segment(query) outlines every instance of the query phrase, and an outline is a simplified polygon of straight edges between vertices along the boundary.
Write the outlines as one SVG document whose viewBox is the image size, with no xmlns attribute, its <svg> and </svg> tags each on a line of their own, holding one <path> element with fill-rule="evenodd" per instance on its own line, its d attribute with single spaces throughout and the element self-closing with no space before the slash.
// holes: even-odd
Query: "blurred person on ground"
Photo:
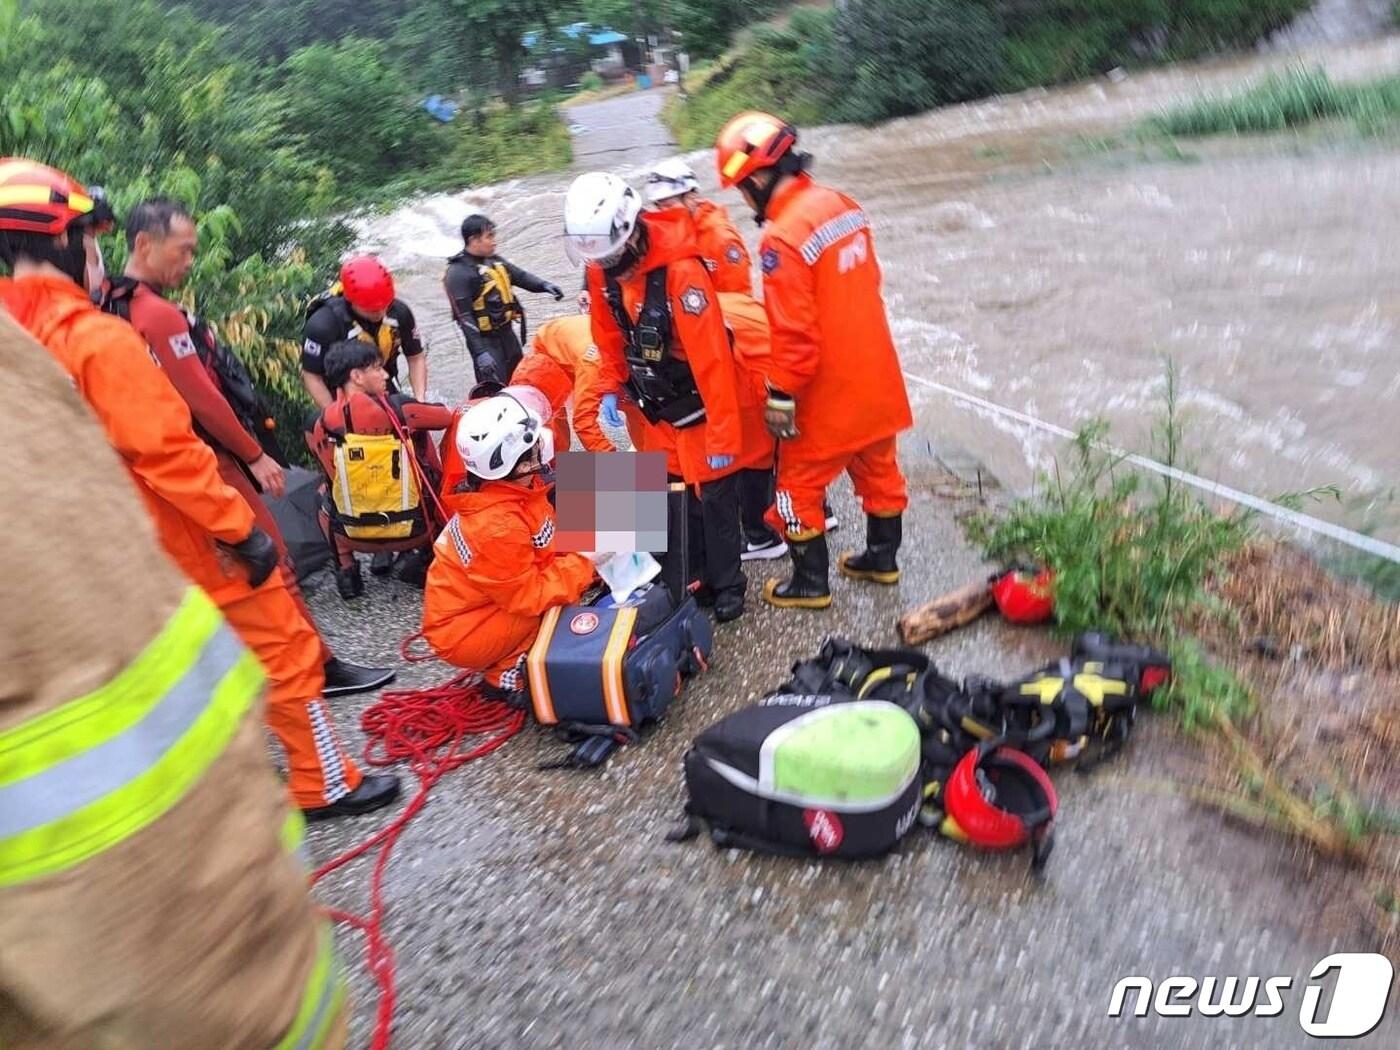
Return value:
<svg viewBox="0 0 1400 1050">
<path fill-rule="evenodd" d="M 8 569 L 0 578 L 0 663 L 6 670 L 0 698 L 0 753 L 4 754 L 0 831 L 0 1045 L 12 1050 L 103 1047 L 107 1050 L 261 1050 L 289 1046 L 334 1050 L 345 1046 L 348 1008 L 327 922 L 307 893 L 307 871 L 296 855 L 304 825 L 268 766 L 260 721 L 261 671 L 207 597 L 165 558 L 141 502 L 67 373 L 0 309 L 0 360 L 15 401 L 0 417 L 0 443 L 30 462 L 55 462 L 52 433 L 62 431 L 62 483 L 35 469 L 0 471 L 0 503 L 14 509 L 0 540 Z"/>
<path fill-rule="evenodd" d="M 221 478 L 250 504 L 258 526 L 277 543 L 281 579 L 307 621 L 315 625 L 301 593 L 281 531 L 263 496 L 282 497 L 285 482 L 282 464 L 260 443 L 255 395 L 240 365 L 228 376 L 231 352 L 217 344 L 211 326 L 165 297 L 182 286 L 190 274 L 198 247 L 198 231 L 192 215 L 179 202 L 157 197 L 137 204 L 123 223 L 129 253 L 123 276 L 104 282 L 102 308 L 130 322 L 146 342 L 153 358 L 190 409 L 196 433 L 214 450 Z M 381 688 L 395 677 L 392 669 L 363 667 L 334 657 L 321 636 L 320 649 L 325 678 L 324 696 L 331 697 Z M 240 409 L 235 409 L 228 385 L 237 383 Z M 264 441 L 275 442 L 271 432 L 263 431 Z"/>
<path fill-rule="evenodd" d="M 467 344 L 478 382 L 510 383 L 524 353 L 514 325 L 520 323 L 523 329 L 524 312 L 518 298 L 517 286 L 531 292 L 548 293 L 558 302 L 565 294 L 560 287 L 508 262 L 497 254 L 497 228 L 486 215 L 472 214 L 462 221 L 461 234 L 464 246 L 462 251 L 448 259 L 443 281 L 450 308 Z"/>
<path fill-rule="evenodd" d="M 341 266 L 337 281 L 310 303 L 304 328 L 301 364 L 303 383 L 318 408 L 323 410 L 335 397 L 326 383 L 324 373 L 324 353 L 332 346 L 347 339 L 359 339 L 378 349 L 389 379 L 389 390 L 398 392 L 398 362 L 401 355 L 407 360 L 409 383 L 415 398 L 425 399 L 427 391 L 427 355 L 411 308 L 397 297 L 392 274 L 375 256 L 364 255 L 351 258 Z"/>
<path fill-rule="evenodd" d="M 767 381 L 766 423 L 780 442 L 775 500 L 768 523 L 784 531 L 794 565 L 788 581 L 769 580 L 763 598 L 777 607 L 824 608 L 831 604 L 824 498 L 827 486 L 843 471 L 849 474 L 867 517 L 866 550 L 839 558 L 840 572 L 855 579 L 894 585 L 899 579 L 896 555 L 902 541 L 902 515 L 908 501 L 905 481 L 897 461 L 897 434 L 912 425 L 912 415 L 881 292 L 881 274 L 866 213 L 850 197 L 817 183 L 806 171 L 810 158 L 796 149 L 797 129 L 766 113 L 746 112 L 735 117 L 720 131 L 716 152 L 721 185 L 738 189 L 764 229 L 759 257 L 772 342 Z"/>
<path fill-rule="evenodd" d="M 104 279 L 96 233 L 116 223 L 105 203 L 60 171 L 24 159 L 0 159 L 0 258 L 14 275 L 0 280 L 0 304 L 41 343 L 70 376 L 124 462 L 155 523 L 161 543 L 182 571 L 208 594 L 243 641 L 257 656 L 271 680 L 266 722 L 286 750 L 292 799 L 311 820 L 358 814 L 386 805 L 396 797 L 399 785 L 394 776 L 363 776 L 338 740 L 322 695 L 324 683 L 320 640 L 276 572 L 279 556 L 275 541 L 258 527 L 249 504 L 220 478 L 214 453 L 193 431 L 189 410 L 157 367 L 140 336 L 125 322 L 101 312 L 89 298 Z M 240 805 L 240 785 L 227 784 L 225 804 Z"/>
</svg>

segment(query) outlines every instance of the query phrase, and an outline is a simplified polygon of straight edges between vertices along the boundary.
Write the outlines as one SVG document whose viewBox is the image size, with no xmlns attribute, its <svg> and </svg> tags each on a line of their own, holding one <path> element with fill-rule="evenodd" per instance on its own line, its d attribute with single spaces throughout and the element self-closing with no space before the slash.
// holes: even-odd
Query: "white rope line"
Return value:
<svg viewBox="0 0 1400 1050">
<path fill-rule="evenodd" d="M 1096 447 L 1127 462 L 1302 529 L 1326 536 L 1343 544 L 1400 565 L 1400 547 L 1284 507 L 1253 495 L 1105 443 L 1096 443 Z M 905 377 L 917 384 L 1014 420 L 1028 426 L 1066 438 L 1075 438 L 1075 433 L 1065 428 L 1011 408 L 906 371 Z"/>
</svg>

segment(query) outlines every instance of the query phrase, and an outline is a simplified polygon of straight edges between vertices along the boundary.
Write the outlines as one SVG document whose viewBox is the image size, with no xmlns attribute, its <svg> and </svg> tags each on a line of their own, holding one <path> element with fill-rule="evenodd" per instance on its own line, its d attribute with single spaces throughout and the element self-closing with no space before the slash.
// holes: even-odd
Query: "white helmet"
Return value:
<svg viewBox="0 0 1400 1050">
<path fill-rule="evenodd" d="M 590 172 L 575 178 L 567 193 L 564 207 L 565 247 L 570 259 L 577 265 L 587 262 L 595 262 L 605 267 L 612 265 L 621 257 L 630 237 L 636 228 L 642 205 L 639 195 L 619 177 L 608 173 Z"/>
<path fill-rule="evenodd" d="M 654 203 L 680 196 L 698 189 L 698 181 L 693 169 L 680 158 L 671 158 L 655 165 L 648 173 L 645 189 L 645 194 L 648 202 Z"/>
<path fill-rule="evenodd" d="M 554 437 L 552 429 L 547 426 L 550 415 L 547 399 L 532 387 L 512 386 L 493 396 L 467 407 L 459 420 L 456 433 L 456 445 L 469 472 L 482 479 L 497 480 L 509 475 L 525 455 L 538 444 L 541 464 L 554 459 Z"/>
</svg>

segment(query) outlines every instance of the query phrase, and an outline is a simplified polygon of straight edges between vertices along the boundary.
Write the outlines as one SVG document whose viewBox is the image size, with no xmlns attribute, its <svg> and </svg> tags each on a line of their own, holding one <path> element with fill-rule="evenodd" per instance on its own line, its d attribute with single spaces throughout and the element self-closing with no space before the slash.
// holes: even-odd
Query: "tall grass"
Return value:
<svg viewBox="0 0 1400 1050">
<path fill-rule="evenodd" d="M 1349 121 L 1363 134 L 1378 134 L 1394 127 L 1400 119 L 1400 75 L 1354 84 L 1335 84 L 1323 70 L 1294 69 L 1283 74 L 1271 74 L 1258 83 L 1234 95 L 1204 98 L 1149 119 L 1144 125 L 1147 132 L 1185 137 L 1224 134 L 1252 134 L 1278 132 L 1328 121 Z"/>
</svg>

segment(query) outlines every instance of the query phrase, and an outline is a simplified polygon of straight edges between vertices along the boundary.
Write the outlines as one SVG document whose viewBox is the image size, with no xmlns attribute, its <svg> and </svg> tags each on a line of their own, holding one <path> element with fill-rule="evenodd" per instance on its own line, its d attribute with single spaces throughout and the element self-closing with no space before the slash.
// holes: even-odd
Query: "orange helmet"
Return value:
<svg viewBox="0 0 1400 1050">
<path fill-rule="evenodd" d="M 100 232 L 115 226 L 115 217 L 101 189 L 88 189 L 66 174 L 49 166 L 21 158 L 7 157 L 0 160 L 0 231 L 55 236 L 62 233 L 75 223 L 90 225 Z"/>
<path fill-rule="evenodd" d="M 345 299 L 352 306 L 368 312 L 387 310 L 394 300 L 396 292 L 392 275 L 378 258 L 366 255 L 351 258 L 342 265 L 339 277 Z"/>
<path fill-rule="evenodd" d="M 720 132 L 716 144 L 716 159 L 721 185 L 730 189 L 762 169 L 777 166 L 780 160 L 793 149 L 797 141 L 797 131 L 795 127 L 770 114 L 750 110 L 731 119 Z"/>
</svg>

